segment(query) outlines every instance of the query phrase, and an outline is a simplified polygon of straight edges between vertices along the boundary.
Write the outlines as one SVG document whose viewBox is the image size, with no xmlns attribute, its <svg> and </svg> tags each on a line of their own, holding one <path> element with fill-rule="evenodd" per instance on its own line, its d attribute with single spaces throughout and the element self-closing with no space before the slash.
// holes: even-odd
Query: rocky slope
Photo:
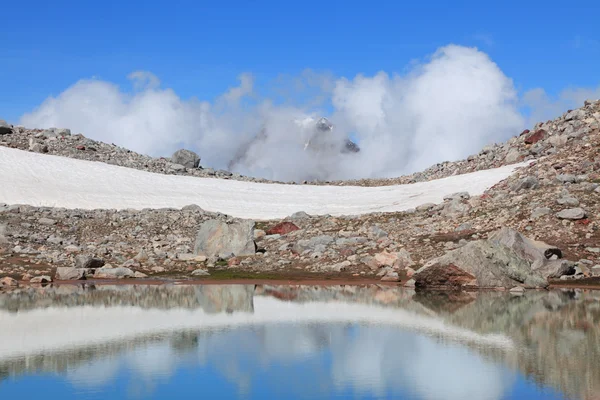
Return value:
<svg viewBox="0 0 600 400">
<path fill-rule="evenodd" d="M 555 120 L 541 124 L 501 145 L 492 146 L 467 160 L 437 165 L 419 174 L 385 181 L 361 181 L 362 185 L 404 183 L 432 179 L 527 160 L 532 162 L 481 196 L 471 197 L 467 192 L 449 196 L 443 204 L 427 204 L 405 212 L 342 217 L 310 216 L 300 213 L 280 221 L 259 221 L 241 235 L 256 242 L 256 253 L 236 257 L 236 252 L 223 249 L 216 254 L 199 252 L 197 232 L 204 221 L 217 220 L 230 224 L 241 222 L 221 215 L 207 213 L 193 206 L 178 210 L 71 210 L 13 205 L 0 205 L 0 276 L 9 276 L 21 280 L 54 278 L 59 266 L 68 278 L 113 277 L 184 277 L 210 275 L 224 277 L 242 273 L 259 273 L 280 276 L 343 276 L 406 281 L 420 268 L 451 251 L 481 252 L 482 247 L 510 258 L 516 249 L 511 245 L 491 250 L 488 237 L 505 226 L 561 251 L 549 257 L 569 259 L 569 265 L 559 263 L 563 273 L 545 269 L 542 277 L 568 280 L 600 276 L 600 102 L 587 102 L 583 108 L 569 112 Z M 49 153 L 109 162 L 155 172 L 204 174 L 203 170 L 185 168 L 178 172 L 169 171 L 170 161 L 146 158 L 111 145 L 104 145 L 56 130 L 52 134 L 12 127 L 12 132 L 0 135 L 0 144 L 37 151 L 36 143 L 47 147 Z M 523 279 L 511 272 L 511 281 L 502 281 L 505 288 L 528 286 Z M 525 267 L 532 269 L 537 259 L 516 254 Z M 469 280 L 458 265 L 460 287 Z M 476 278 L 477 286 L 485 286 L 471 269 L 467 274 Z M 446 276 L 443 286 L 457 276 Z M 89 264 L 94 257 L 102 261 Z"/>
</svg>

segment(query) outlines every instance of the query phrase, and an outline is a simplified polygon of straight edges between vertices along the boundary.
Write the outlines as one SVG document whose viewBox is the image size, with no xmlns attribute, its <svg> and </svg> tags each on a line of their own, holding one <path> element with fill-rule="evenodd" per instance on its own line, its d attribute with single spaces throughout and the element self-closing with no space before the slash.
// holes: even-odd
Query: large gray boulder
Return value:
<svg viewBox="0 0 600 400">
<path fill-rule="evenodd" d="M 68 267 L 58 267 L 56 270 L 55 280 L 82 280 L 86 279 L 86 269 L 82 268 Z"/>
<path fill-rule="evenodd" d="M 243 221 L 231 223 L 227 223 L 217 220 L 210 220 L 201 224 L 197 235 L 194 249 L 194 253 L 198 255 L 215 256 L 223 258 L 229 258 L 233 256 L 247 256 L 254 255 L 256 251 L 256 247 L 254 241 L 254 231 L 255 223 L 252 221 Z"/>
<path fill-rule="evenodd" d="M 199 155 L 192 151 L 185 149 L 181 149 L 172 154 L 171 161 L 175 164 L 183 165 L 187 168 L 198 168 L 201 159 L 200 159 Z"/>
<path fill-rule="evenodd" d="M 95 278 L 114 279 L 131 278 L 135 277 L 135 273 L 131 269 L 124 267 L 118 267 L 114 268 L 109 266 L 104 266 L 95 270 L 94 277 Z"/>
<path fill-rule="evenodd" d="M 532 240 L 509 228 L 503 228 L 490 236 L 488 240 L 475 241 L 428 262 L 414 276 L 416 288 L 440 288 L 451 289 L 474 288 L 510 288 L 518 286 L 542 288 L 548 286 L 548 278 L 554 278 L 569 273 L 569 268 L 564 261 L 559 259 L 562 255 L 559 249 L 542 242 Z"/>
<path fill-rule="evenodd" d="M 5 121 L 0 119 L 0 135 L 4 134 L 8 134 L 12 133 L 12 125 L 9 124 Z"/>
</svg>

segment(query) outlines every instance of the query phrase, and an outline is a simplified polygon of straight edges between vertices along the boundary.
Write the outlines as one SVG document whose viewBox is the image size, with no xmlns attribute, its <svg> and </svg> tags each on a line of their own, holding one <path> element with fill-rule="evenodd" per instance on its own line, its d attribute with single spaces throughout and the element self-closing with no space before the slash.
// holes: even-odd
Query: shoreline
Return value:
<svg viewBox="0 0 600 400">
<path fill-rule="evenodd" d="M 58 280 L 46 283 L 31 283 L 27 281 L 17 281 L 19 286 L 0 289 L 0 292 L 10 290 L 28 287 L 38 288 L 49 286 L 78 286 L 83 285 L 106 286 L 133 286 L 138 285 L 153 286 L 166 285 L 170 284 L 179 286 L 192 285 L 262 285 L 285 286 L 375 286 L 398 287 L 414 290 L 416 288 L 404 286 L 405 281 L 382 281 L 375 278 L 353 277 L 336 277 L 318 276 L 312 277 L 302 276 L 262 277 L 258 276 L 253 278 L 219 278 L 213 279 L 209 277 L 202 279 L 175 278 L 171 279 L 149 278 L 117 279 Z M 574 282 L 551 282 L 546 289 L 537 288 L 525 289 L 525 291 L 547 291 L 559 289 L 600 290 L 600 278 L 588 278 Z M 510 292 L 510 289 L 488 288 L 472 288 L 460 290 L 452 290 L 441 288 L 416 289 L 421 292 L 463 292 L 467 293 L 480 292 Z"/>
</svg>

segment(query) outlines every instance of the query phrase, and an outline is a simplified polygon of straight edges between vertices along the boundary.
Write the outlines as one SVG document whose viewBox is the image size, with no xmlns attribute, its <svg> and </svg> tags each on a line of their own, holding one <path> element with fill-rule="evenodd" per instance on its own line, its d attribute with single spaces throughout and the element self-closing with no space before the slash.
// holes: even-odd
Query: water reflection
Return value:
<svg viewBox="0 0 600 400">
<path fill-rule="evenodd" d="M 160 286 L 67 286 L 26 289 L 0 295 L 0 396 L 17 392 L 49 372 L 56 376 L 53 382 L 68 380 L 69 386 L 46 386 L 62 394 L 97 395 L 113 398 L 175 398 L 174 394 L 200 390 L 208 397 L 281 398 L 318 398 L 347 397 L 449 399 L 558 398 L 562 397 L 592 399 L 600 388 L 600 293 L 576 291 L 528 292 L 520 296 L 502 293 L 422 293 L 391 287 L 366 286 L 362 287 L 259 286 L 235 285 L 183 286 L 164 285 Z"/>
</svg>

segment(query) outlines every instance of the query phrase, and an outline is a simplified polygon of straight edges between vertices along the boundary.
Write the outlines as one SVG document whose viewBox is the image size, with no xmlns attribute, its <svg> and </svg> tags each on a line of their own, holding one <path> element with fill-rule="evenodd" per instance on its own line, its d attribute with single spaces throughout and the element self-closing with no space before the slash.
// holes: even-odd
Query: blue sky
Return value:
<svg viewBox="0 0 600 400">
<path fill-rule="evenodd" d="M 478 47 L 489 55 L 520 91 L 541 87 L 554 94 L 569 86 L 594 87 L 599 86 L 600 46 L 599 2 L 593 1 L 566 2 L 562 1 L 431 1 L 423 2 L 372 1 L 366 2 L 328 1 L 168 1 L 41 1 L 22 0 L 3 3 L 3 20 L 0 32 L 0 86 L 4 90 L 0 100 L 0 117 L 13 121 L 39 104 L 50 95 L 56 95 L 81 78 L 95 77 L 119 84 L 125 84 L 127 74 L 136 70 L 148 70 L 159 76 L 164 86 L 172 88 L 183 98 L 194 96 L 210 101 L 231 86 L 236 85 L 236 77 L 243 72 L 254 73 L 257 88 L 281 74 L 294 75 L 307 68 L 352 78 L 359 73 L 373 75 L 379 70 L 401 72 L 412 60 L 422 58 L 449 43 Z"/>
</svg>

